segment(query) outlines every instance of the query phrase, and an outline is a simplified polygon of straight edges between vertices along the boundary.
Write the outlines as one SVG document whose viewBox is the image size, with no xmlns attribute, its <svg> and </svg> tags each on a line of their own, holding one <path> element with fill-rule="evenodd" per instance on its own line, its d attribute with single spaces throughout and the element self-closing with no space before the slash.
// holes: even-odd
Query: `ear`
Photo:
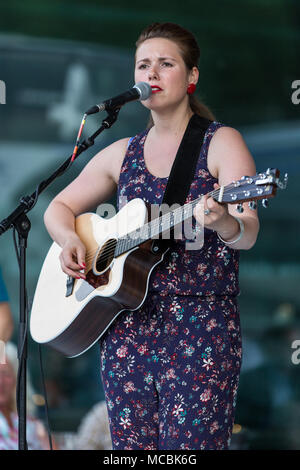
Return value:
<svg viewBox="0 0 300 470">
<path fill-rule="evenodd" d="M 194 83 L 196 85 L 198 81 L 199 77 L 199 70 L 195 65 L 189 73 L 189 83 Z"/>
</svg>

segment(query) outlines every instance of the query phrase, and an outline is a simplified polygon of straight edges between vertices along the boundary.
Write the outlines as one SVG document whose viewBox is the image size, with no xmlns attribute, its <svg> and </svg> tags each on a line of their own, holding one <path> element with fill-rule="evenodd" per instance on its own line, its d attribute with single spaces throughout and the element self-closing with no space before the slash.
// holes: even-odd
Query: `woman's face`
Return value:
<svg viewBox="0 0 300 470">
<path fill-rule="evenodd" d="M 15 373 L 13 367 L 9 361 L 5 364 L 0 364 L 0 409 L 2 408 L 9 407 L 12 401 L 12 395 L 15 389 L 16 381 Z"/>
<path fill-rule="evenodd" d="M 153 38 L 145 41 L 139 46 L 136 53 L 135 76 L 135 82 L 146 82 L 150 84 L 152 88 L 152 94 L 149 99 L 142 102 L 148 108 L 154 111 L 176 106 L 186 99 L 188 103 L 187 86 L 191 83 L 197 83 L 198 77 L 198 70 L 195 66 L 190 72 L 187 68 L 184 62 L 179 49 L 176 43 L 170 40 L 162 38 Z"/>
</svg>

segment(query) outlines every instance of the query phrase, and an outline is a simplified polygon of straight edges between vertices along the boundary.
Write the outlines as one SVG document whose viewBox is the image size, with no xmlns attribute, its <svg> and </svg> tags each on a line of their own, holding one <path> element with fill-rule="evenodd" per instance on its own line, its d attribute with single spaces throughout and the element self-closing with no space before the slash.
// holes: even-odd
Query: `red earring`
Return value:
<svg viewBox="0 0 300 470">
<path fill-rule="evenodd" d="M 187 94 L 191 95 L 195 92 L 196 88 L 196 85 L 192 83 L 188 85 L 187 90 Z"/>
</svg>

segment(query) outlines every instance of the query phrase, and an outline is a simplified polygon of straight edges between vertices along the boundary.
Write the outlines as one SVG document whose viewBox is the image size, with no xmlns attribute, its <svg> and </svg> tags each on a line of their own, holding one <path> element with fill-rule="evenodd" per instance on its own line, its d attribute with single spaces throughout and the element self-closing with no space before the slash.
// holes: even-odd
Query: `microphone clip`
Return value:
<svg viewBox="0 0 300 470">
<path fill-rule="evenodd" d="M 106 129 L 110 128 L 116 121 L 118 117 L 119 112 L 121 108 L 122 107 L 117 108 L 113 108 L 107 107 L 106 110 L 108 114 L 104 120 L 102 121 L 102 125 L 105 126 Z"/>
</svg>

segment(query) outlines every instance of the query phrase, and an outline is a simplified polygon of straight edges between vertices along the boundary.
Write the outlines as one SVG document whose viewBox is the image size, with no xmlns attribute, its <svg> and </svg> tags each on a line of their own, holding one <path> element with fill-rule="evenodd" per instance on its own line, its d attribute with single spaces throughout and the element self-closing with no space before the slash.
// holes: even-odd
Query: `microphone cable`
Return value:
<svg viewBox="0 0 300 470">
<path fill-rule="evenodd" d="M 83 129 L 86 121 L 87 113 L 84 113 L 81 123 L 78 133 L 75 145 L 71 159 L 71 161 L 72 163 L 75 159 L 77 154 L 80 138 L 82 134 Z"/>
</svg>

